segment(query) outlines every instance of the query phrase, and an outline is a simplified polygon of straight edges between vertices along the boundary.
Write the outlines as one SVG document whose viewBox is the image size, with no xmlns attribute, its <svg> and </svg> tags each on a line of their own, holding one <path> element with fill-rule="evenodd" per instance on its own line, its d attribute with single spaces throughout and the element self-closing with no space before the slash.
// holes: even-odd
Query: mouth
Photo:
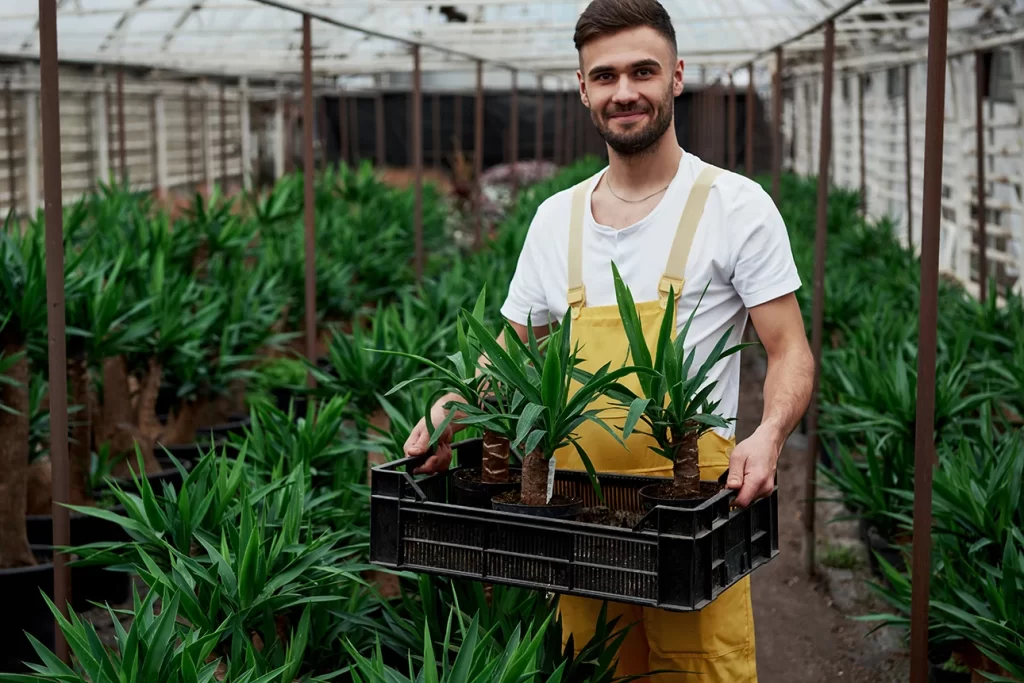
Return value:
<svg viewBox="0 0 1024 683">
<path fill-rule="evenodd" d="M 610 114 L 608 119 L 623 123 L 628 123 L 637 121 L 646 116 L 646 111 L 633 111 L 629 112 L 623 112 Z"/>
</svg>

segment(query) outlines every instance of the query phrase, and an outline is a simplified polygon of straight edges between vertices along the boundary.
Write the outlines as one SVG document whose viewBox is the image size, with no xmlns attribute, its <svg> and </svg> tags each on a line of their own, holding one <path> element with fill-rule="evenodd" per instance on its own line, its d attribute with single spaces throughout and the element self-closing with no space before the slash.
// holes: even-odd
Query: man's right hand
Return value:
<svg viewBox="0 0 1024 683">
<path fill-rule="evenodd" d="M 428 458 L 424 464 L 414 470 L 414 474 L 430 474 L 446 471 L 449 467 L 452 457 L 451 445 L 455 430 L 450 423 L 439 436 L 435 448 L 434 454 Z M 425 419 L 421 418 L 411 432 L 404 446 L 404 451 L 407 457 L 422 456 L 428 452 L 430 437 Z M 448 412 L 443 406 L 451 400 L 462 400 L 458 395 L 449 395 L 440 398 L 432 407 L 430 413 L 431 422 L 435 427 L 443 422 L 447 416 Z"/>
</svg>

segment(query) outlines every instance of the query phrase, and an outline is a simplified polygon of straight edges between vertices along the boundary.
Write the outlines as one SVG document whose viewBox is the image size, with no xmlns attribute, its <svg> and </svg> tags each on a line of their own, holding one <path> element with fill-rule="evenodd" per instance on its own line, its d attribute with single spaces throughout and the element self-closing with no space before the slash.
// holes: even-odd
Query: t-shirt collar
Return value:
<svg viewBox="0 0 1024 683">
<path fill-rule="evenodd" d="M 654 209 L 643 218 L 633 224 L 621 229 L 617 229 L 597 222 L 593 216 L 591 198 L 594 190 L 600 179 L 608 171 L 608 166 L 604 167 L 594 178 L 586 194 L 584 221 L 585 227 L 590 227 L 597 233 L 604 236 L 617 236 L 621 237 L 635 233 L 643 229 L 655 221 L 666 205 L 670 196 L 682 180 L 683 175 L 688 175 L 684 171 L 689 169 L 688 154 L 684 149 L 679 161 L 679 167 L 668 188 Z"/>
</svg>

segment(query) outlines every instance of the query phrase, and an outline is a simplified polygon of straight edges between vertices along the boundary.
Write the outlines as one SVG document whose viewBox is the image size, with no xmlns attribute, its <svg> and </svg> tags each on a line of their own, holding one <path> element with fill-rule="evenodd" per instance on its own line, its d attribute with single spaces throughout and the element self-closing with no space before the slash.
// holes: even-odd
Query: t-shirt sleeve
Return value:
<svg viewBox="0 0 1024 683">
<path fill-rule="evenodd" d="M 542 205 L 535 214 L 527 233 L 509 288 L 501 313 L 508 320 L 523 325 L 541 326 L 557 322 L 552 317 L 543 286 L 545 271 L 543 260 L 546 252 L 543 242 L 546 237 L 544 227 L 544 216 L 546 207 Z"/>
<path fill-rule="evenodd" d="M 798 290 L 802 285 L 796 266 L 787 229 L 781 214 L 769 195 L 759 185 L 742 189 L 733 206 L 728 220 L 734 257 L 732 279 L 733 285 L 747 308 L 752 308 Z"/>
</svg>

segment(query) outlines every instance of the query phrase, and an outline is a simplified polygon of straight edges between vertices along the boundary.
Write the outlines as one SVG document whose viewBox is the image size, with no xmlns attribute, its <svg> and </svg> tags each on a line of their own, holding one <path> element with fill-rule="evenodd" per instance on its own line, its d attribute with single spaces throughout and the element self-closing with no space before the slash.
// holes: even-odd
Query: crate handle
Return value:
<svg viewBox="0 0 1024 683">
<path fill-rule="evenodd" d="M 420 502 L 427 502 L 427 497 L 415 480 L 408 472 L 400 472 L 403 478 L 413 491 L 419 503 Z"/>
<path fill-rule="evenodd" d="M 398 470 L 404 466 L 407 471 L 410 467 L 414 467 L 426 462 L 432 454 L 427 454 L 420 456 L 412 456 L 393 461 L 387 462 L 373 467 L 372 469 L 376 471 L 387 471 Z"/>
</svg>

